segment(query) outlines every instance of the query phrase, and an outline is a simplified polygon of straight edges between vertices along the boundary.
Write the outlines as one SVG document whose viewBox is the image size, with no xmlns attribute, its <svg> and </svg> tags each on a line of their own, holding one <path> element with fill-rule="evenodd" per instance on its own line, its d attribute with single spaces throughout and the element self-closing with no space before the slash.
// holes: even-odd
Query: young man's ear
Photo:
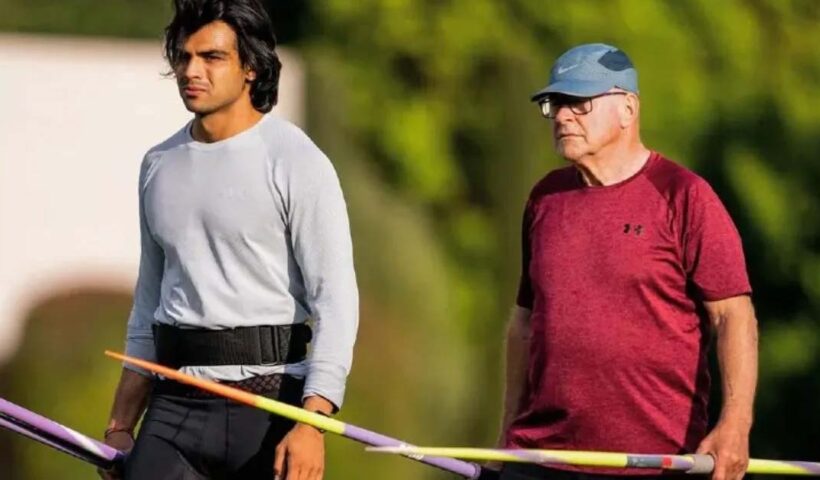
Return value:
<svg viewBox="0 0 820 480">
<path fill-rule="evenodd" d="M 255 71 L 251 70 L 247 70 L 246 75 L 246 80 L 247 82 L 251 82 L 255 81 L 257 76 Z"/>
</svg>

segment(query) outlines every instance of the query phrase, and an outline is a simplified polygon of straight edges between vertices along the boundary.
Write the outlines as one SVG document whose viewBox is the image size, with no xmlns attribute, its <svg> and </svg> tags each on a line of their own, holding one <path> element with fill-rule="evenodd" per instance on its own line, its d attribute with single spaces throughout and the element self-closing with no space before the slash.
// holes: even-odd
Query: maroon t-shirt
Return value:
<svg viewBox="0 0 820 480">
<path fill-rule="evenodd" d="M 641 171 L 621 183 L 603 187 L 586 187 L 574 166 L 553 171 L 535 186 L 527 203 L 523 225 L 523 269 L 517 304 L 532 311 L 527 380 L 519 414 L 507 433 L 507 447 L 611 451 L 641 453 L 692 453 L 706 434 L 709 376 L 707 368 L 708 324 L 702 306 L 702 300 L 718 300 L 751 292 L 738 232 L 722 203 L 703 178 L 653 152 Z M 658 473 L 653 471 L 622 470 L 609 473 Z"/>
</svg>

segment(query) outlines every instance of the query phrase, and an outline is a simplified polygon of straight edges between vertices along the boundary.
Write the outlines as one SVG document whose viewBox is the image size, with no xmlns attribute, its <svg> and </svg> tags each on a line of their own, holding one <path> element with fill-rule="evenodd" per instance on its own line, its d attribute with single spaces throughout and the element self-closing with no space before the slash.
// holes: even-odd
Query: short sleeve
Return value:
<svg viewBox="0 0 820 480">
<path fill-rule="evenodd" d="M 713 301 L 740 295 L 752 293 L 746 268 L 745 259 L 739 234 L 729 214 L 717 195 L 705 181 L 700 179 L 690 187 L 686 199 L 682 241 L 683 253 L 683 264 L 687 277 L 694 286 L 701 300 Z"/>
</svg>

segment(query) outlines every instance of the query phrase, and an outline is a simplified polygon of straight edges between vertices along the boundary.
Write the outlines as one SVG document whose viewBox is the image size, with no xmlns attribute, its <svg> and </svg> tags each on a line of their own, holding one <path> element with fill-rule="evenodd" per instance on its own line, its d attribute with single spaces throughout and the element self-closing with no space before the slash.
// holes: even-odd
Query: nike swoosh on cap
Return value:
<svg viewBox="0 0 820 480">
<path fill-rule="evenodd" d="M 557 74 L 562 74 L 579 66 L 581 64 L 575 64 L 568 67 L 559 67 L 557 71 Z"/>
</svg>

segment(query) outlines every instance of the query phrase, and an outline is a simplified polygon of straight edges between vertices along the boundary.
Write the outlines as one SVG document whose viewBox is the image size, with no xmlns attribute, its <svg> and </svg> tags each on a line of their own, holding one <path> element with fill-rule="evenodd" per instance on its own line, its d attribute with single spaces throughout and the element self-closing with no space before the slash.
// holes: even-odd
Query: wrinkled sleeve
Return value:
<svg viewBox="0 0 820 480">
<path fill-rule="evenodd" d="M 301 271 L 305 288 L 305 301 L 314 323 L 314 333 L 304 393 L 304 397 L 319 395 L 329 400 L 338 408 L 342 407 L 347 377 L 351 368 L 353 351 L 358 325 L 358 293 L 354 268 L 351 236 L 346 206 L 339 180 L 329 159 L 309 140 L 305 140 L 288 152 L 288 158 L 275 159 L 274 181 L 284 206 L 294 257 Z"/>
<path fill-rule="evenodd" d="M 154 314 L 159 305 L 161 284 L 164 262 L 164 252 L 152 235 L 146 220 L 145 201 L 145 187 L 147 182 L 149 162 L 147 156 L 141 167 L 139 182 L 139 207 L 140 241 L 141 249 L 138 278 L 134 293 L 134 300 L 132 309 L 128 320 L 126 342 L 126 355 L 152 361 L 156 360 L 152 329 L 154 321 Z M 150 372 L 126 363 L 125 367 L 149 377 Z"/>
</svg>

